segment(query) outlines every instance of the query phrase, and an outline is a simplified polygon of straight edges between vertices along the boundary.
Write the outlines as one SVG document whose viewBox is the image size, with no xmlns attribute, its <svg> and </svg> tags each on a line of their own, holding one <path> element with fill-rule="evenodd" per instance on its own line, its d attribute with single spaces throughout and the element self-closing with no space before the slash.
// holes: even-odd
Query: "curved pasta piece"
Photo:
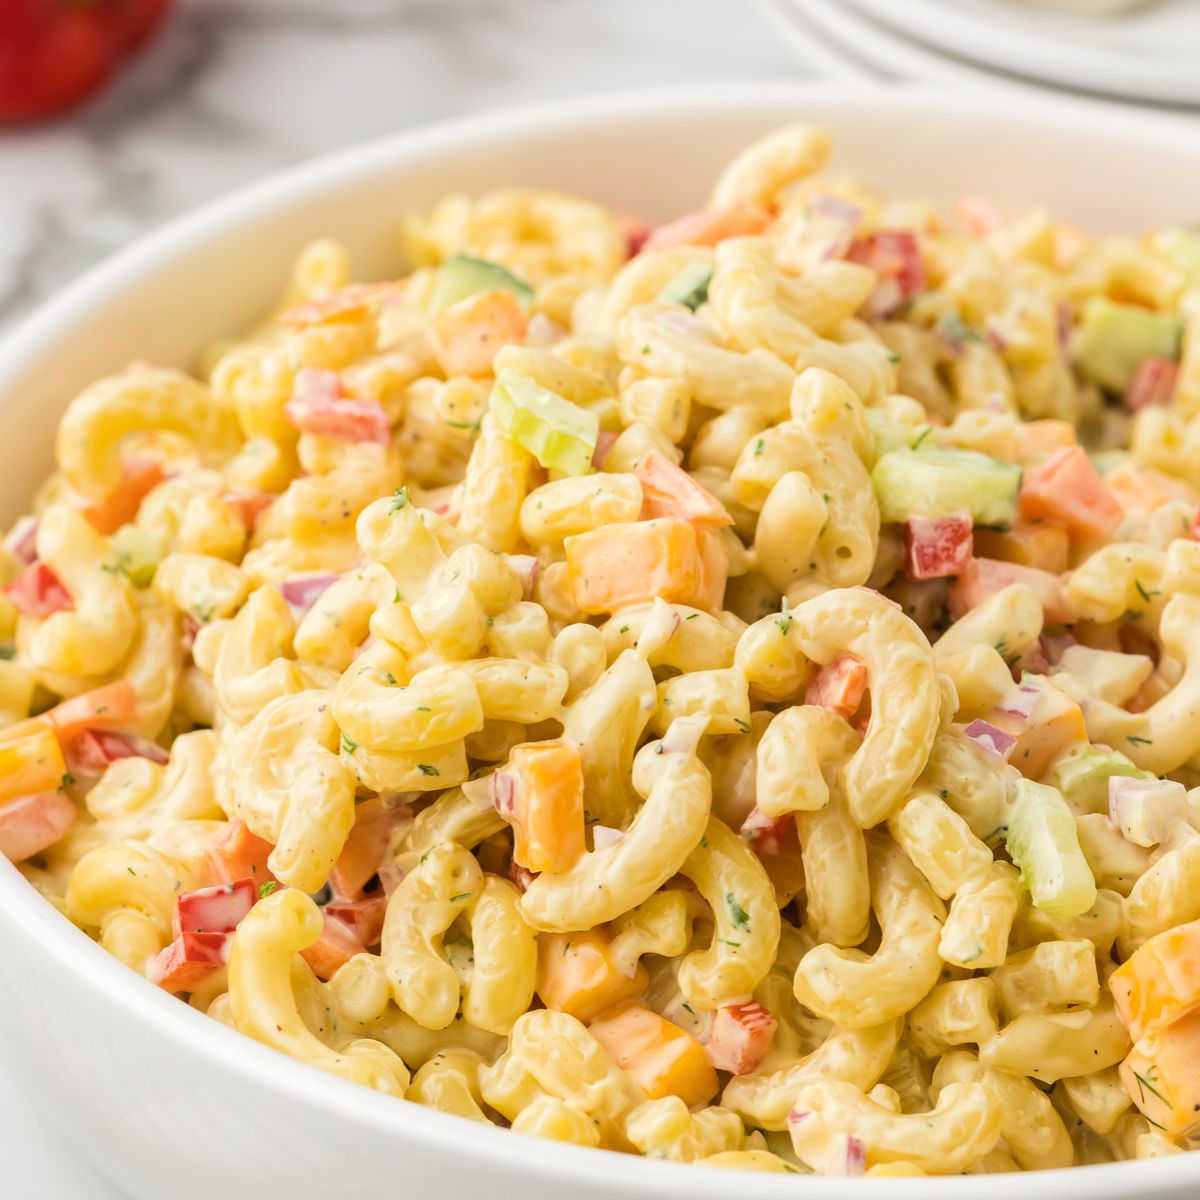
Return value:
<svg viewBox="0 0 1200 1200">
<path fill-rule="evenodd" d="M 330 1049 L 311 1032 L 301 1019 L 292 986 L 291 967 L 295 955 L 315 942 L 322 932 L 323 920 L 321 912 L 312 900 L 290 887 L 279 891 L 256 904 L 240 923 L 234 935 L 229 965 L 229 998 L 234 1024 L 238 1031 L 321 1070 L 401 1098 L 409 1085 L 409 1073 L 400 1057 L 377 1040 L 364 1039 L 351 1042 L 342 1053 Z"/>
</svg>

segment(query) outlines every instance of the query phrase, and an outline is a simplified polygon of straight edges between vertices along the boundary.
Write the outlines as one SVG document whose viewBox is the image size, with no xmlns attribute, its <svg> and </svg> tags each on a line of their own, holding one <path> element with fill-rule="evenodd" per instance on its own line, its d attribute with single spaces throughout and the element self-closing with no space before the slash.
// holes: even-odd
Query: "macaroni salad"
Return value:
<svg viewBox="0 0 1200 1200">
<path fill-rule="evenodd" d="M 1180 1153 L 1200 1131 L 1200 787 L 1200 455 L 1200 235 L 1183 229 L 1096 240 L 1038 210 L 1010 222 L 973 197 L 946 215 L 821 174 L 832 149 L 822 130 L 792 125 L 763 138 L 727 166 L 704 209 L 654 227 L 569 196 L 521 187 L 447 199 L 405 225 L 412 275 L 357 285 L 336 242 L 306 247 L 276 313 L 245 340 L 213 348 L 195 376 L 138 362 L 73 399 L 57 431 L 57 470 L 6 538 L 0 621 L 0 848 L 52 903 L 132 969 L 217 1020 L 324 1072 L 474 1121 L 586 1146 L 744 1170 L 882 1176 L 1027 1170 Z"/>
</svg>

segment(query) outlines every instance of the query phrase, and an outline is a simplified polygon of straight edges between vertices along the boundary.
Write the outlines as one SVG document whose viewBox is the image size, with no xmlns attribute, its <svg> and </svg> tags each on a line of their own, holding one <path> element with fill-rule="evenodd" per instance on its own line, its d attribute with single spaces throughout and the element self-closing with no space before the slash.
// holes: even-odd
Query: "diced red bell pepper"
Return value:
<svg viewBox="0 0 1200 1200">
<path fill-rule="evenodd" d="M 170 992 L 189 992 L 201 985 L 227 963 L 233 934 L 227 933 L 193 932 L 185 929 L 155 957 L 148 970 L 148 978 Z"/>
<path fill-rule="evenodd" d="M 162 482 L 166 477 L 159 463 L 149 459 L 132 459 L 122 462 L 123 478 L 113 491 L 101 499 L 82 499 L 78 505 L 79 510 L 98 532 L 108 535 L 135 519 L 145 496 Z"/>
<path fill-rule="evenodd" d="M 1127 409 L 1134 412 L 1150 406 L 1164 406 L 1169 404 L 1174 394 L 1179 372 L 1179 363 L 1170 359 L 1152 357 L 1142 360 L 1137 367 L 1124 396 L 1123 401 Z"/>
<path fill-rule="evenodd" d="M 0 853 L 14 863 L 23 861 L 39 853 L 55 843 L 73 827 L 78 818 L 78 811 L 69 797 L 59 790 L 21 797 L 0 807 Z"/>
<path fill-rule="evenodd" d="M 231 933 L 259 899 L 258 887 L 252 879 L 246 878 L 232 883 L 223 883 L 183 893 L 177 897 L 173 917 L 173 933 L 177 938 L 185 930 L 196 933 Z"/>
<path fill-rule="evenodd" d="M 620 213 L 615 215 L 618 226 L 626 240 L 628 248 L 628 256 L 633 257 L 640 252 L 653 230 L 652 226 L 640 218 L 629 214 Z"/>
<path fill-rule="evenodd" d="M 866 304 L 873 314 L 883 315 L 904 301 L 924 291 L 927 286 L 926 274 L 916 234 L 908 231 L 892 230 L 881 230 L 852 242 L 846 255 L 847 260 L 868 266 L 876 273 L 878 280 L 875 292 Z"/>
<path fill-rule="evenodd" d="M 923 580 L 956 576 L 964 569 L 973 552 L 973 521 L 967 513 L 960 513 L 937 518 L 909 518 L 905 524 L 906 573 L 910 579 Z"/>
<path fill-rule="evenodd" d="M 52 569 L 45 562 L 37 561 L 27 567 L 15 579 L 5 586 L 4 593 L 18 610 L 24 615 L 41 619 L 59 611 L 69 611 L 75 609 L 75 603 L 71 595 Z"/>
<path fill-rule="evenodd" d="M 338 917 L 332 917 L 326 912 L 322 933 L 315 943 L 300 952 L 318 977 L 326 981 L 351 958 L 366 949 L 354 930 Z"/>
<path fill-rule="evenodd" d="M 777 817 L 768 817 L 756 805 L 745 819 L 739 830 L 739 836 L 750 845 L 760 857 L 764 855 L 779 854 L 782 850 L 790 830 L 794 830 L 795 818 L 793 814 L 787 813 Z"/>
<path fill-rule="evenodd" d="M 235 512 L 249 533 L 254 532 L 259 517 L 277 498 L 276 494 L 256 489 L 237 489 L 223 492 L 219 498 Z"/>
<path fill-rule="evenodd" d="M 707 1043 L 709 1056 L 714 1066 L 735 1075 L 745 1075 L 757 1070 L 769 1049 L 777 1027 L 777 1020 L 764 1006 L 754 1001 L 720 1006 L 716 1012 Z"/>
<path fill-rule="evenodd" d="M 74 775 L 100 774 L 112 763 L 120 759 L 132 757 L 142 757 L 163 766 L 169 761 L 168 752 L 151 740 L 97 730 L 86 730 L 71 742 L 67 757 Z"/>
<path fill-rule="evenodd" d="M 860 707 L 869 680 L 867 666 L 851 654 L 843 654 L 819 670 L 811 680 L 806 690 L 805 703 L 830 709 L 848 721 Z"/>
<path fill-rule="evenodd" d="M 305 368 L 298 373 L 292 396 L 284 405 L 284 413 L 289 422 L 302 432 L 353 442 L 367 442 L 385 446 L 390 445 L 391 431 L 387 415 L 377 401 L 348 398 L 343 394 L 338 376 L 333 371 Z"/>
<path fill-rule="evenodd" d="M 272 844 L 251 833 L 243 821 L 234 818 L 218 833 L 208 854 L 208 863 L 213 879 L 218 882 L 228 883 L 249 877 L 259 888 L 263 883 L 276 880 L 267 865 L 267 858 L 274 848 Z"/>
<path fill-rule="evenodd" d="M 387 896 L 382 890 L 352 901 L 334 900 L 325 906 L 325 918 L 339 920 L 350 929 L 364 947 L 376 946 L 380 941 L 387 904 Z"/>
</svg>

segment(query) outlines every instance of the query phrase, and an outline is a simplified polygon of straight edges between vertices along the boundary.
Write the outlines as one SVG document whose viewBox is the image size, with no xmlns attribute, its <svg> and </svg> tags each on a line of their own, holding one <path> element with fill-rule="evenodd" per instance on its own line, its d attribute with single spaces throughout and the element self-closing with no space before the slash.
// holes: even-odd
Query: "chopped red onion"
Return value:
<svg viewBox="0 0 1200 1200">
<path fill-rule="evenodd" d="M 863 306 L 864 315 L 869 319 L 882 319 L 890 315 L 904 303 L 906 297 L 899 281 L 894 278 L 881 279 Z"/>
<path fill-rule="evenodd" d="M 1018 687 L 1015 694 L 1010 694 L 999 706 L 1000 711 L 1026 720 L 1032 717 L 1042 694 L 1040 689 L 1026 685 Z"/>
<path fill-rule="evenodd" d="M 1187 793 L 1184 784 L 1169 780 L 1112 776 L 1108 781 L 1109 817 L 1114 827 L 1128 842 L 1145 847 L 1159 846 L 1167 842 L 1188 823 Z"/>
<path fill-rule="evenodd" d="M 594 848 L 600 850 L 616 845 L 624 839 L 625 834 L 622 830 L 602 825 L 594 825 L 592 828 Z"/>
<path fill-rule="evenodd" d="M 817 192 L 810 197 L 808 204 L 813 213 L 856 227 L 863 217 L 863 209 L 858 205 L 832 194 Z"/>
<path fill-rule="evenodd" d="M 985 327 L 985 332 L 988 342 L 995 351 L 1002 354 L 1005 350 L 1009 348 L 1010 342 L 1006 335 L 992 322 L 988 322 Z"/>
<path fill-rule="evenodd" d="M 865 1171 L 865 1145 L 860 1138 L 851 1134 L 841 1133 L 834 1136 L 831 1143 L 827 1159 L 827 1175 L 855 1176 L 863 1175 Z"/>
<path fill-rule="evenodd" d="M 602 469 L 604 463 L 617 439 L 618 435 L 610 430 L 598 430 L 596 442 L 591 461 L 594 468 L 598 470 Z"/>
<path fill-rule="evenodd" d="M 309 575 L 286 580 L 279 585 L 280 593 L 290 609 L 295 620 L 299 621 L 311 608 L 323 593 L 341 577 L 337 575 Z"/>
<path fill-rule="evenodd" d="M 529 320 L 526 332 L 525 345 L 540 347 L 550 346 L 561 340 L 568 332 L 564 327 L 541 312 L 534 314 Z"/>
<path fill-rule="evenodd" d="M 786 1122 L 789 1128 L 794 1127 L 798 1125 L 812 1115 L 812 1110 L 801 1110 L 792 1108 L 787 1115 Z"/>
<path fill-rule="evenodd" d="M 12 556 L 25 565 L 30 565 L 37 559 L 36 540 L 39 522 L 36 517 L 27 515 L 19 519 L 5 538 L 3 546 Z"/>
<path fill-rule="evenodd" d="M 531 555 L 524 555 L 502 554 L 502 558 L 520 576 L 524 600 L 532 600 L 540 569 L 539 559 Z"/>
<path fill-rule="evenodd" d="M 975 719 L 963 731 L 965 736 L 983 748 L 1004 759 L 1008 757 L 1016 743 L 1016 739 L 998 728 L 984 721 Z"/>
<path fill-rule="evenodd" d="M 473 806 L 480 811 L 485 811 L 496 806 L 496 795 L 495 788 L 496 774 L 492 773 L 477 779 L 465 782 L 460 786 L 464 795 Z"/>
</svg>

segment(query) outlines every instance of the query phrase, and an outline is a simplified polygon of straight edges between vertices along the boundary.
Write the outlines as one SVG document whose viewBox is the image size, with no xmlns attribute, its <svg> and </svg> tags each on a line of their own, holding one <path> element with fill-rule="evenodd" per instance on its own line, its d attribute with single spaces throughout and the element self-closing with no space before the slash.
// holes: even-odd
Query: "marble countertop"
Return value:
<svg viewBox="0 0 1200 1200">
<path fill-rule="evenodd" d="M 798 68 L 750 0 L 335 0 L 182 0 L 163 34 L 96 102 L 62 122 L 0 135 L 0 332 L 85 268 L 181 212 L 294 162 L 389 132 L 449 116 L 573 94 L 716 79 L 794 77 Z M 0 1125 L 6 1132 L 0 1192 L 42 1200 L 119 1200 L 119 1193 L 91 1173 L 25 1104 L 0 1064 Z"/>
<path fill-rule="evenodd" d="M 574 94 L 714 79 L 792 77 L 799 69 L 755 4 L 747 0 L 338 0 L 181 0 L 162 36 L 92 105 L 61 122 L 0 136 L 0 329 L 88 266 L 178 213 L 287 165 L 388 132 L 458 114 Z"/>
</svg>

